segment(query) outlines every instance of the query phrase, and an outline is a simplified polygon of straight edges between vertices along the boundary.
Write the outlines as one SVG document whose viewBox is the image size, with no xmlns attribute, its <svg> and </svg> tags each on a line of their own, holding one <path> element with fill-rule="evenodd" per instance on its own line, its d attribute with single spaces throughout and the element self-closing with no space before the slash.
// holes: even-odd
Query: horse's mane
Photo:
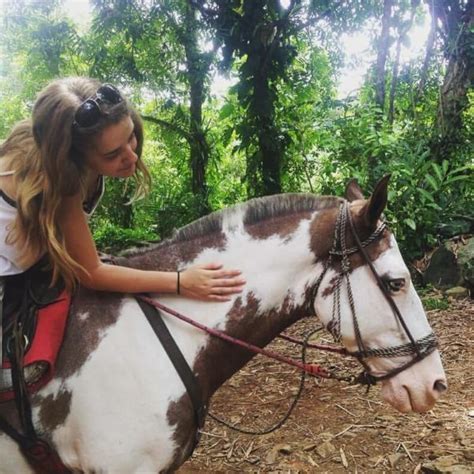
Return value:
<svg viewBox="0 0 474 474">
<path fill-rule="evenodd" d="M 154 248 L 190 240 L 222 231 L 225 220 L 237 215 L 243 216 L 243 225 L 249 225 L 276 217 L 280 217 L 291 214 L 305 212 L 313 212 L 338 206 L 342 199 L 334 196 L 317 196 L 307 193 L 285 193 L 257 198 L 214 212 L 195 221 L 175 231 L 172 237 L 151 247 Z M 124 253 L 127 257 L 142 253 L 145 249 L 132 249 Z"/>
<path fill-rule="evenodd" d="M 243 216 L 243 225 L 250 225 L 271 218 L 284 216 L 290 214 L 311 211 L 316 211 L 336 206 L 340 203 L 340 198 L 332 196 L 316 196 L 311 194 L 297 193 L 288 193 L 257 198 L 252 199 L 243 203 L 212 213 L 193 222 L 177 230 L 172 238 L 173 241 L 177 242 L 190 240 L 222 230 L 224 220 L 229 217 L 239 214 Z"/>
</svg>

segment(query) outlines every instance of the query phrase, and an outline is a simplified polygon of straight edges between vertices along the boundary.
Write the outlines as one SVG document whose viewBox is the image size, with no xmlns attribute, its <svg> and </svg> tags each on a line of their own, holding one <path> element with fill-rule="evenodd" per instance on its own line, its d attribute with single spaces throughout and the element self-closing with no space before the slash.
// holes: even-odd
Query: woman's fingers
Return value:
<svg viewBox="0 0 474 474">
<path fill-rule="evenodd" d="M 196 267 L 205 270 L 209 270 L 211 274 L 212 278 L 230 278 L 238 276 L 241 274 L 241 271 L 237 269 L 222 269 L 223 265 L 219 263 L 210 263 L 208 264 L 200 265 Z"/>
<path fill-rule="evenodd" d="M 224 288 L 231 287 L 235 287 L 244 285 L 246 282 L 245 278 L 239 277 L 241 278 L 234 278 L 214 280 L 211 283 L 213 288 L 218 288 L 222 287 Z"/>
<path fill-rule="evenodd" d="M 199 268 L 201 268 L 207 270 L 212 270 L 216 271 L 222 268 L 223 266 L 222 264 L 213 262 L 215 263 L 209 263 L 201 265 L 196 266 Z"/>
<path fill-rule="evenodd" d="M 237 286 L 233 287 L 217 287 L 211 289 L 210 294 L 225 295 L 229 295 L 234 294 L 241 293 L 243 289 L 243 286 Z"/>
<path fill-rule="evenodd" d="M 217 295 L 213 295 L 208 298 L 208 301 L 216 301 L 223 302 L 230 301 L 231 299 L 230 297 Z"/>
<path fill-rule="evenodd" d="M 214 271 L 212 276 L 217 279 L 228 278 L 232 278 L 241 275 L 241 271 L 239 270 L 217 270 L 219 271 Z"/>
</svg>

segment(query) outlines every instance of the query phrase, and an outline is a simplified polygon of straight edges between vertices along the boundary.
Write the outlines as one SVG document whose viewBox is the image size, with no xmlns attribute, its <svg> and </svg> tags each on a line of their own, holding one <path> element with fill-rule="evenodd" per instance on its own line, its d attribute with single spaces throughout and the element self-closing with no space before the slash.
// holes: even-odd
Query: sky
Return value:
<svg viewBox="0 0 474 474">
<path fill-rule="evenodd" d="M 359 89 L 363 83 L 364 77 L 370 65 L 375 59 L 370 49 L 370 36 L 366 30 L 355 34 L 341 34 L 341 42 L 346 56 L 345 65 L 340 72 L 338 86 L 338 97 L 343 98 Z M 424 24 L 412 27 L 409 36 L 409 47 L 403 46 L 401 52 L 401 63 L 407 62 L 420 55 L 424 49 L 429 31 L 429 22 L 427 17 Z M 73 20 L 83 28 L 87 28 L 90 16 L 89 0 L 65 0 L 64 9 Z M 235 78 L 226 78 L 216 74 L 211 87 L 211 93 L 218 97 L 224 96 L 231 85 L 235 83 Z M 290 0 L 281 0 L 282 6 L 287 6 Z"/>
</svg>

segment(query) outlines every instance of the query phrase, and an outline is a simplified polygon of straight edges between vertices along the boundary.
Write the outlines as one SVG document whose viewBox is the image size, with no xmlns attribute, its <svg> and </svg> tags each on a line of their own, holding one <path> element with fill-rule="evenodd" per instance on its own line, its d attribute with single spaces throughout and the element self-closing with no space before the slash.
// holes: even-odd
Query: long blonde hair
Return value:
<svg viewBox="0 0 474 474">
<path fill-rule="evenodd" d="M 61 276 L 71 290 L 85 270 L 71 256 L 66 248 L 58 220 L 58 212 L 63 197 L 80 193 L 85 199 L 88 169 L 85 164 L 84 152 L 94 138 L 108 126 L 130 116 L 133 122 L 137 141 L 137 170 L 134 177 L 137 182 L 135 197 L 143 195 L 150 187 L 150 176 L 141 158 L 143 143 L 143 126 L 139 116 L 125 99 L 117 104 L 101 103 L 102 114 L 95 125 L 84 129 L 73 125 L 75 113 L 80 105 L 94 94 L 101 85 L 98 81 L 87 78 L 67 78 L 54 81 L 39 93 L 33 109 L 32 120 L 20 122 L 0 147 L 0 156 L 8 157 L 15 172 L 17 216 L 7 237 L 7 243 L 15 245 L 22 253 L 19 264 L 38 260 L 46 251 L 53 269 L 53 283 Z"/>
</svg>

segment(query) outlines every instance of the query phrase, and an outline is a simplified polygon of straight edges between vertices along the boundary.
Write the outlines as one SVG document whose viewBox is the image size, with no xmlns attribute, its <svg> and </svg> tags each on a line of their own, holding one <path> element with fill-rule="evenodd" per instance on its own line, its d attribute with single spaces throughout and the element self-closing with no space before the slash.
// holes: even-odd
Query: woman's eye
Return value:
<svg viewBox="0 0 474 474">
<path fill-rule="evenodd" d="M 403 278 L 398 278 L 394 279 L 391 279 L 386 281 L 387 286 L 390 291 L 395 293 L 401 291 L 405 286 L 405 279 Z"/>
<path fill-rule="evenodd" d="M 112 161 L 113 160 L 117 157 L 119 153 L 118 152 L 114 152 L 114 153 L 109 154 L 104 157 L 109 161 Z"/>
</svg>

